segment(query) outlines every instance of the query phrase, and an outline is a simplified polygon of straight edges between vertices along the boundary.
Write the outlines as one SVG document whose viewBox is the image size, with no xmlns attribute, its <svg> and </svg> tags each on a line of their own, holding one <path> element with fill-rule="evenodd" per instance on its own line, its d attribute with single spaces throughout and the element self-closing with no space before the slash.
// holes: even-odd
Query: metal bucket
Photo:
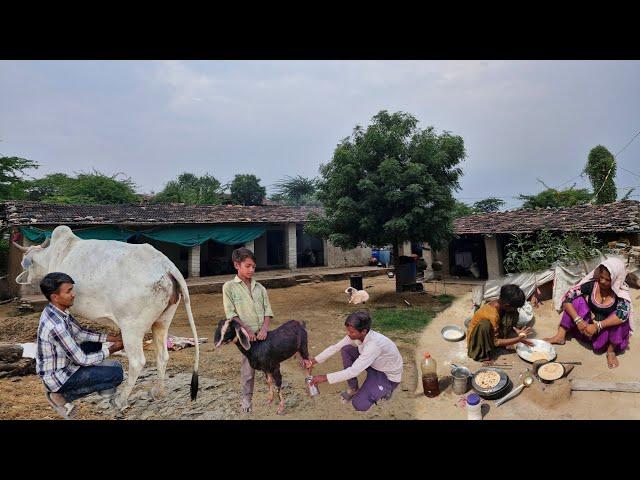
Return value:
<svg viewBox="0 0 640 480">
<path fill-rule="evenodd" d="M 462 395 L 466 393 L 469 388 L 469 379 L 472 375 L 469 369 L 462 367 L 456 367 L 451 370 L 451 374 L 453 379 L 453 392 L 456 394 Z"/>
</svg>

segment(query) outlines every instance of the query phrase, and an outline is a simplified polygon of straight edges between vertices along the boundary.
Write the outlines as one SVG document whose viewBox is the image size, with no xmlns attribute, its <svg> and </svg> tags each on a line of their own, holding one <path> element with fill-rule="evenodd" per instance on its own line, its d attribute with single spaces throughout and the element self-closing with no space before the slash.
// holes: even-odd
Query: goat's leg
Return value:
<svg viewBox="0 0 640 480">
<path fill-rule="evenodd" d="M 273 381 L 273 377 L 270 373 L 266 373 L 269 390 L 267 402 L 267 404 L 272 404 L 273 402 L 274 396 Z"/>
<path fill-rule="evenodd" d="M 278 408 L 276 411 L 276 414 L 280 415 L 284 414 L 285 404 L 284 398 L 282 392 L 282 378 L 281 373 L 279 367 L 272 374 L 275 381 L 276 389 L 280 400 Z"/>
</svg>

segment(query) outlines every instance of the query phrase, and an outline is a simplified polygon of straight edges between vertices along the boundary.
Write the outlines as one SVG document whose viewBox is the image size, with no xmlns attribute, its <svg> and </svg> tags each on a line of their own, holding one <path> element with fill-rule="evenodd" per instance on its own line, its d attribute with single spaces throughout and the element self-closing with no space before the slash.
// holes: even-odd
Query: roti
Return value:
<svg viewBox="0 0 640 480">
<path fill-rule="evenodd" d="M 549 354 L 545 352 L 539 351 L 533 351 L 530 355 L 530 361 L 533 362 L 539 360 L 549 360 Z"/>
<path fill-rule="evenodd" d="M 478 373 L 475 377 L 475 382 L 479 387 L 487 389 L 495 387 L 499 383 L 500 379 L 500 375 L 497 371 L 487 370 Z"/>
<path fill-rule="evenodd" d="M 554 362 L 543 365 L 539 368 L 537 373 L 540 378 L 550 381 L 559 379 L 564 374 L 564 370 L 561 364 Z"/>
</svg>

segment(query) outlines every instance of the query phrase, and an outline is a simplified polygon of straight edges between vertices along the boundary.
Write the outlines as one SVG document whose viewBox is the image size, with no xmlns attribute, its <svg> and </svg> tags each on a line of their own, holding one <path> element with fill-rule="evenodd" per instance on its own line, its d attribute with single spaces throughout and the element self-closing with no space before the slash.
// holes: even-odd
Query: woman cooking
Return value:
<svg viewBox="0 0 640 480">
<path fill-rule="evenodd" d="M 606 350 L 607 363 L 609 368 L 617 368 L 619 364 L 616 354 L 625 350 L 629 346 L 631 307 L 631 300 L 628 287 L 625 282 L 626 274 L 626 269 L 623 261 L 615 258 L 609 258 L 581 280 L 577 285 L 571 288 L 563 298 L 563 313 L 556 335 L 545 340 L 555 344 L 564 344 L 567 332 L 571 332 L 576 337 L 592 344 L 594 351 Z"/>
<path fill-rule="evenodd" d="M 477 310 L 469 324 L 467 335 L 468 356 L 477 361 L 491 361 L 498 347 L 505 347 L 523 343 L 530 346 L 534 345 L 525 338 L 533 331 L 529 326 L 517 330 L 518 309 L 525 304 L 525 294 L 516 284 L 509 284 L 501 287 L 499 298 L 486 304 Z M 512 330 L 516 333 L 517 337 L 512 337 Z"/>
</svg>

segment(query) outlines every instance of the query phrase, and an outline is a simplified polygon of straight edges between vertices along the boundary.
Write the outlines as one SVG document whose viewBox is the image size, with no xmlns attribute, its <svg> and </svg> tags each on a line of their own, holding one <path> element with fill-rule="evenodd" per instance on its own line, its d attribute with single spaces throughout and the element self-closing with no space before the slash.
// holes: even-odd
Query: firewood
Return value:
<svg viewBox="0 0 640 480">
<path fill-rule="evenodd" d="M 22 358 L 23 350 L 22 346 L 12 343 L 0 342 L 0 361 L 11 362 L 17 361 Z"/>
<path fill-rule="evenodd" d="M 35 368 L 35 359 L 23 358 L 16 362 L 0 362 L 0 378 L 14 376 L 21 376 L 28 375 L 36 373 Z"/>
</svg>

